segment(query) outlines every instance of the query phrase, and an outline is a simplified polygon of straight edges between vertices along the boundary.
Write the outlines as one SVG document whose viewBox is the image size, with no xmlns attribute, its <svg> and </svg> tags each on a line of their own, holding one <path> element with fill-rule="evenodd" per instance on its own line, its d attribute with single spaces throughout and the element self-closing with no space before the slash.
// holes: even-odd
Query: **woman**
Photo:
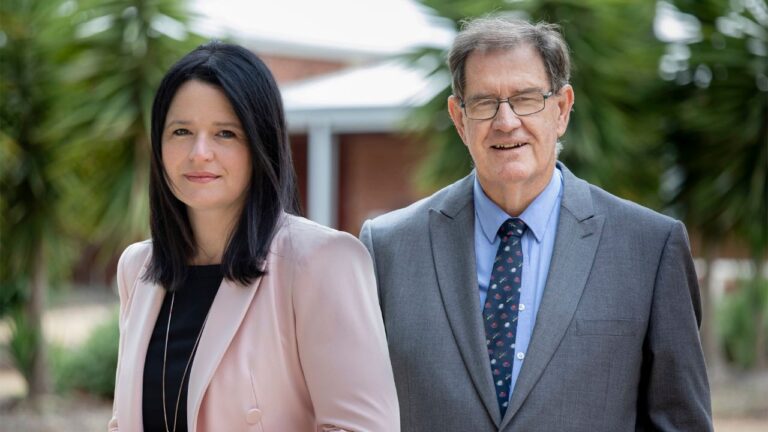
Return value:
<svg viewBox="0 0 768 432">
<path fill-rule="evenodd" d="M 151 133 L 152 149 L 150 195 L 152 240 L 128 246 L 120 259 L 117 278 L 121 304 L 119 359 L 111 430 L 130 431 L 380 431 L 399 431 L 399 412 L 370 258 L 365 248 L 353 237 L 289 214 L 295 207 L 295 184 L 280 95 L 270 71 L 252 52 L 237 46 L 212 41 L 183 57 L 165 76 L 154 99 Z"/>
</svg>

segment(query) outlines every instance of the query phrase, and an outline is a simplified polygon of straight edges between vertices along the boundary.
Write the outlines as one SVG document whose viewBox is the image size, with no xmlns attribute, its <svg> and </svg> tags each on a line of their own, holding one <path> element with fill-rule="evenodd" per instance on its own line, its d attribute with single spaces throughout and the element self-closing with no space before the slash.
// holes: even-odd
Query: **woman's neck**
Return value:
<svg viewBox="0 0 768 432">
<path fill-rule="evenodd" d="M 196 252 L 191 262 L 192 265 L 197 265 L 220 264 L 231 234 L 237 222 L 237 214 L 222 214 L 222 212 L 206 211 L 194 211 L 189 208 L 189 216 L 192 230 L 197 248 Z"/>
</svg>

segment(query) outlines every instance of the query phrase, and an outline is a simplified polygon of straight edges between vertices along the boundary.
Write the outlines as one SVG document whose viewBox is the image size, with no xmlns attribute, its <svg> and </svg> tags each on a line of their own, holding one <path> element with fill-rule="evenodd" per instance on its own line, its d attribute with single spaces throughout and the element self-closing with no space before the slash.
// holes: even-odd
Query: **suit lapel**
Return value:
<svg viewBox="0 0 768 432">
<path fill-rule="evenodd" d="M 120 388 L 124 390 L 118 396 L 118 413 L 128 413 L 121 416 L 120 430 L 141 430 L 143 426 L 142 408 L 144 367 L 148 345 L 166 292 L 161 286 L 151 283 L 146 283 L 139 279 L 134 291 L 129 320 L 126 324 L 128 331 L 124 331 L 124 338 L 123 355 L 120 361 Z M 138 274 L 143 274 L 144 269 Z"/>
<path fill-rule="evenodd" d="M 479 302 L 474 251 L 474 207 L 472 203 L 472 188 L 474 176 L 470 175 L 457 185 L 436 208 L 430 209 L 429 222 L 432 250 L 439 287 L 443 302 L 450 326 L 466 367 L 479 395 L 494 422 L 498 425 L 500 413 L 494 392 L 494 388 L 485 345 L 485 334 Z"/>
<path fill-rule="evenodd" d="M 558 163 L 564 178 L 564 188 L 556 237 L 548 276 L 528 351 L 501 428 L 506 426 L 521 407 L 546 368 L 570 324 L 584 289 L 595 255 L 603 228 L 604 216 L 594 214 L 588 183 L 576 177 L 562 165 Z"/>
<path fill-rule="evenodd" d="M 206 389 L 215 371 L 222 359 L 240 325 L 263 278 L 262 276 L 250 286 L 244 287 L 226 279 L 223 280 L 208 314 L 207 321 L 203 330 L 190 373 L 187 406 L 190 432 L 195 432 L 200 407 Z"/>
</svg>

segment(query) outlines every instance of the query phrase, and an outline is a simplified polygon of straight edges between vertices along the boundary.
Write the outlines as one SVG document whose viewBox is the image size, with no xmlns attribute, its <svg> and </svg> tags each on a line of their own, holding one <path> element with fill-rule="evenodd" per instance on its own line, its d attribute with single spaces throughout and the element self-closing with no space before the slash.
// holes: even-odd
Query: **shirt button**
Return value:
<svg viewBox="0 0 768 432">
<path fill-rule="evenodd" d="M 525 356 L 526 355 L 522 352 L 520 352 L 516 354 L 517 359 L 519 360 L 523 360 Z"/>
<path fill-rule="evenodd" d="M 524 304 L 520 303 L 519 306 L 519 311 L 524 311 L 526 307 Z"/>
<path fill-rule="evenodd" d="M 247 423 L 251 424 L 255 424 L 261 421 L 262 417 L 262 411 L 259 409 L 254 408 L 247 411 L 246 415 L 246 419 Z"/>
</svg>

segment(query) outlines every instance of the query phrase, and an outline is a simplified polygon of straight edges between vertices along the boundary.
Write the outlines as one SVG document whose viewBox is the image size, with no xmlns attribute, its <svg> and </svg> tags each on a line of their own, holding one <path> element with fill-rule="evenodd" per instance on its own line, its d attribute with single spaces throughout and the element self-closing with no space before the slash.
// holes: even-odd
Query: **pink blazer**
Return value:
<svg viewBox="0 0 768 432">
<path fill-rule="evenodd" d="M 266 266 L 267 274 L 246 288 L 224 279 L 212 305 L 190 373 L 187 406 L 189 432 L 227 431 L 289 432 L 316 431 L 359 431 L 396 432 L 400 430 L 398 403 L 378 301 L 371 259 L 366 249 L 355 237 L 287 214 L 272 243 Z M 145 354 L 166 291 L 159 286 L 141 280 L 151 252 L 151 241 L 145 241 L 128 246 L 119 261 L 117 277 L 120 300 L 120 345 L 113 414 L 108 428 L 112 431 L 142 431 L 142 386 Z"/>
</svg>

